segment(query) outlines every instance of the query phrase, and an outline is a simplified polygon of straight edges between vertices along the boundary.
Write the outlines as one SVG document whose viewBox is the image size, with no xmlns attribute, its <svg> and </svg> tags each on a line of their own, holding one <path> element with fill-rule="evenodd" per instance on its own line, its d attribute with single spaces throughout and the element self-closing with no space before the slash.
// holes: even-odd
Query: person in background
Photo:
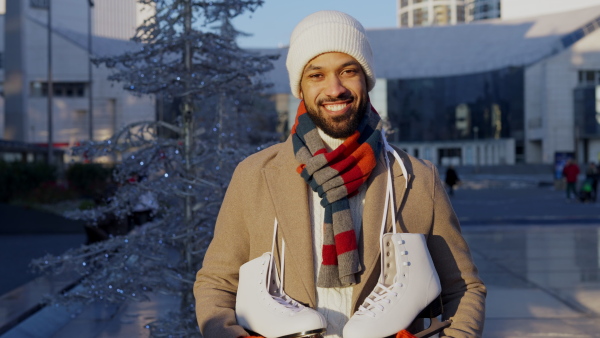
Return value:
<svg viewBox="0 0 600 338">
<path fill-rule="evenodd" d="M 577 180 L 580 170 L 578 166 L 573 159 L 568 159 L 562 173 L 566 181 L 566 193 L 567 201 L 572 200 L 571 193 L 573 193 L 573 198 L 577 198 Z"/>
<path fill-rule="evenodd" d="M 586 180 L 587 182 L 588 180 L 591 185 L 591 200 L 595 203 L 597 199 L 597 195 L 598 173 L 598 169 L 595 163 L 591 162 L 590 162 L 586 170 Z"/>
<path fill-rule="evenodd" d="M 446 171 L 445 178 L 445 182 L 448 187 L 448 194 L 453 197 L 454 191 L 454 186 L 458 184 L 460 181 L 456 171 L 452 165 L 449 165 L 449 166 Z"/>
</svg>

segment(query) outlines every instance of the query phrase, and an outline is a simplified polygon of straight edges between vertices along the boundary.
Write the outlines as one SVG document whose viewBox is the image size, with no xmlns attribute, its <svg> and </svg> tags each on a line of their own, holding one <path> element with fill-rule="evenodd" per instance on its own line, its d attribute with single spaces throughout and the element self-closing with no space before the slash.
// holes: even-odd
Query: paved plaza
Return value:
<svg viewBox="0 0 600 338">
<path fill-rule="evenodd" d="M 485 337 L 600 337 L 600 203 L 578 203 L 566 200 L 565 193 L 531 178 L 515 177 L 475 177 L 463 177 L 464 183 L 455 193 L 451 200 L 462 224 L 464 233 L 482 277 L 488 288 Z M 43 308 L 0 336 L 4 338 L 23 337 L 148 337 L 145 325 L 178 304 L 176 299 L 158 295 L 150 302 L 115 306 L 95 305 L 81 309 L 76 317 L 62 310 Z M 8 256 L 15 257 L 35 254 L 24 244 L 31 240 L 38 250 L 43 250 L 44 238 L 53 243 L 53 250 L 59 249 L 59 242 L 70 246 L 83 239 L 81 234 L 63 233 L 45 237 L 41 235 L 5 234 L 0 236 L 2 276 L 10 276 L 6 269 L 13 269 L 15 275 L 22 275 L 24 257 L 13 264 Z M 0 315 L 11 311 L 6 302 L 0 302 Z"/>
</svg>

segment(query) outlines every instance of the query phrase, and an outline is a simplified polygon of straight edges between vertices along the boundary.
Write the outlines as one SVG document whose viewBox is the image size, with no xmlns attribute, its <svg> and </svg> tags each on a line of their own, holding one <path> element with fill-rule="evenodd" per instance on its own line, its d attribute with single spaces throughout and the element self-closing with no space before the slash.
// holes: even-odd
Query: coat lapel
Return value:
<svg viewBox="0 0 600 338">
<path fill-rule="evenodd" d="M 365 196 L 365 202 L 363 214 L 362 245 L 362 253 L 365 269 L 362 279 L 373 280 L 378 278 L 380 269 L 378 268 L 380 253 L 380 244 L 381 224 L 383 217 L 383 212 L 385 207 L 385 201 L 387 182 L 387 166 L 382 153 L 377 164 L 368 181 L 368 189 Z M 400 166 L 392 155 L 388 153 L 389 158 L 392 165 L 392 173 L 396 215 L 399 215 L 401 204 L 407 191 L 405 184 L 406 180 L 410 181 L 411 176 L 410 171 L 405 179 Z M 368 285 L 373 285 L 373 281 L 368 283 L 364 280 L 354 287 L 352 300 L 353 310 L 358 307 L 357 301 L 363 292 L 363 288 Z M 388 211 L 385 232 L 392 232 L 392 223 L 391 216 Z M 399 152 L 405 164 L 409 159 L 400 152 Z"/>
<path fill-rule="evenodd" d="M 294 156 L 291 138 L 288 138 L 282 150 L 277 155 L 270 166 L 266 167 L 263 171 L 273 203 L 279 224 L 279 228 L 286 244 L 286 260 L 290 260 L 289 264 L 286 264 L 286 268 L 297 269 L 310 300 L 312 304 L 316 304 L 313 260 L 312 233 L 308 200 L 308 189 L 306 184 L 296 171 L 298 164 Z"/>
</svg>

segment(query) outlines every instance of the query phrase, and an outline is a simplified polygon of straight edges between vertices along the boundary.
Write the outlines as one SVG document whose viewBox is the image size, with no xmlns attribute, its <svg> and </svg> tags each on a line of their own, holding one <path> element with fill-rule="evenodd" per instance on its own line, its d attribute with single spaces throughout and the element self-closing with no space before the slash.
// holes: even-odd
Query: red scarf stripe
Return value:
<svg viewBox="0 0 600 338">
<path fill-rule="evenodd" d="M 356 166 L 360 167 L 362 172 L 370 172 L 375 167 L 376 163 L 375 157 L 373 154 L 373 150 L 369 144 L 363 144 L 355 150 L 351 155 L 342 160 L 335 163 L 331 163 L 329 166 L 341 173 L 345 171 L 349 167 Z"/>
<path fill-rule="evenodd" d="M 353 193 L 367 180 L 369 175 L 361 172 L 359 168 L 354 167 L 349 170 L 351 171 L 341 175 L 344 181 L 344 184 L 349 194 Z"/>
<path fill-rule="evenodd" d="M 335 235 L 336 251 L 338 256 L 344 253 L 355 250 L 357 249 L 356 236 L 356 232 L 352 229 L 347 231 L 339 233 Z"/>
<path fill-rule="evenodd" d="M 335 244 L 329 245 L 324 244 L 322 247 L 322 264 L 325 265 L 338 265 L 336 249 L 336 245 Z"/>
<path fill-rule="evenodd" d="M 340 161 L 347 157 L 352 155 L 355 150 L 361 145 L 357 143 L 358 138 L 360 137 L 360 133 L 356 132 L 348 138 L 337 148 L 333 150 L 326 155 L 326 158 L 329 163 L 335 163 Z"/>
</svg>

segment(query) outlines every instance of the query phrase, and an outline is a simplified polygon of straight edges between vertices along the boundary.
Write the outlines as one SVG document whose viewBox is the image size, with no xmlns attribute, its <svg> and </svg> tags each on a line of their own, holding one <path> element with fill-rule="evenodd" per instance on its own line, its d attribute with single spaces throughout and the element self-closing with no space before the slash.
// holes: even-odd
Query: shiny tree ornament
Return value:
<svg viewBox="0 0 600 338">
<path fill-rule="evenodd" d="M 181 309 L 169 317 L 148 325 L 153 336 L 199 336 L 195 318 L 192 285 L 212 235 L 217 214 L 231 175 L 238 162 L 249 154 L 262 148 L 256 144 L 275 139 L 275 134 L 262 130 L 252 121 L 264 111 L 254 112 L 263 102 L 259 93 L 268 85 L 261 81 L 261 74 L 272 69 L 272 56 L 259 54 L 240 49 L 234 40 L 240 34 L 231 24 L 231 19 L 245 12 L 256 10 L 264 1 L 236 0 L 139 0 L 143 4 L 151 6 L 155 13 L 138 28 L 135 38 L 138 48 L 116 56 L 99 58 L 93 61 L 115 69 L 110 79 L 122 83 L 125 89 L 141 95 L 153 94 L 164 107 L 170 106 L 172 121 L 140 121 L 127 126 L 105 141 L 88 143 L 75 149 L 75 153 L 88 158 L 95 158 L 110 155 L 120 160 L 112 176 L 119 185 L 114 195 L 103 205 L 91 210 L 72 211 L 67 216 L 93 223 L 101 222 L 108 217 L 125 218 L 141 203 L 151 204 L 155 219 L 122 236 L 114 236 L 107 240 L 71 250 L 60 256 L 47 256 L 34 261 L 33 266 L 42 271 L 57 273 L 74 271 L 82 277 L 78 287 L 52 301 L 68 305 L 97 301 L 120 302 L 131 300 L 146 300 L 154 293 L 169 293 L 181 296 Z"/>
</svg>

